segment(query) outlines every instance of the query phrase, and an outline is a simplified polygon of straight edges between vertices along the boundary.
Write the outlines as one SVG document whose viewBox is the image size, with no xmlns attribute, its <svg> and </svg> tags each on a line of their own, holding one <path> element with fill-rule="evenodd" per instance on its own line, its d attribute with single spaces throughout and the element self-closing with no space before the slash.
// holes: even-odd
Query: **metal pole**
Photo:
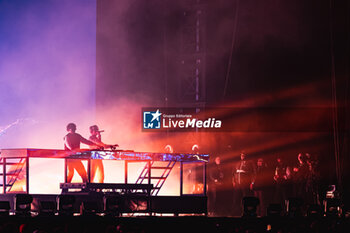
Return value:
<svg viewBox="0 0 350 233">
<path fill-rule="evenodd" d="M 125 174 L 125 184 L 129 183 L 128 182 L 128 163 L 126 159 L 125 162 L 125 170 L 124 168 L 125 172 L 124 170 Z"/>
<path fill-rule="evenodd" d="M 26 157 L 26 193 L 29 194 L 29 157 Z"/>
<path fill-rule="evenodd" d="M 152 215 L 151 202 L 151 192 L 152 192 L 150 188 L 148 188 L 148 209 L 150 217 Z M 151 185 L 151 162 L 149 159 L 148 164 L 148 184 Z"/>
<path fill-rule="evenodd" d="M 184 195 L 183 194 L 183 163 L 181 160 L 180 165 L 180 196 Z"/>
<path fill-rule="evenodd" d="M 91 158 L 88 159 L 87 169 L 88 183 L 91 183 Z"/>
<path fill-rule="evenodd" d="M 207 170 L 207 166 L 206 162 L 204 162 L 203 177 L 204 189 L 204 193 L 203 193 L 206 197 L 207 191 L 207 183 L 206 178 Z"/>
<path fill-rule="evenodd" d="M 148 183 L 150 186 L 151 182 L 151 162 L 149 159 L 148 164 Z"/>
<path fill-rule="evenodd" d="M 6 182 L 7 184 L 6 179 L 6 158 L 3 158 L 3 190 L 4 192 L 2 193 L 6 194 Z"/>
<path fill-rule="evenodd" d="M 67 165 L 67 160 L 65 157 L 64 162 L 64 182 L 67 183 L 67 179 L 68 173 L 67 175 L 68 169 L 67 170 L 68 163 Z"/>
</svg>

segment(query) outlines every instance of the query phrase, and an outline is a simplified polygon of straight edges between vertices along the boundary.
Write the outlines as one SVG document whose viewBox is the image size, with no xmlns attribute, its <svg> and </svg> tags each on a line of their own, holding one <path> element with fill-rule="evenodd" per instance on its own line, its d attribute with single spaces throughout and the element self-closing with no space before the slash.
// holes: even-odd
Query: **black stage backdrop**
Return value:
<svg viewBox="0 0 350 233">
<path fill-rule="evenodd" d="M 321 166 L 320 170 L 325 184 L 336 183 L 337 169 L 335 155 L 337 151 L 339 155 L 338 172 L 347 181 L 349 167 L 349 127 L 348 123 L 349 99 L 348 85 L 349 75 L 349 3 L 345 1 L 337 1 L 315 0 L 311 1 L 255 0 L 180 1 L 158 0 L 98 0 L 97 5 L 97 118 L 103 118 L 103 110 L 116 105 L 121 108 L 123 104 L 138 103 L 138 105 L 129 105 L 130 109 L 142 106 L 173 106 L 177 107 L 194 106 L 259 107 L 337 107 L 339 140 L 334 141 L 334 132 L 330 130 L 326 132 L 277 132 L 273 129 L 269 132 L 240 132 L 204 134 L 200 136 L 203 151 L 210 152 L 213 156 L 220 155 L 228 166 L 236 159 L 240 150 L 246 150 L 252 158 L 265 157 L 272 165 L 277 156 L 283 156 L 290 164 L 297 163 L 296 155 L 300 152 L 310 153 L 319 159 Z M 192 82 L 186 83 L 186 76 L 196 76 L 194 66 L 199 72 L 197 85 L 199 95 L 197 99 L 194 94 L 184 93 L 184 89 L 190 86 Z M 175 138 L 186 137 L 178 133 L 172 142 L 180 150 L 186 150 L 184 140 L 177 144 Z M 301 115 L 294 120 L 302 120 L 313 116 Z M 336 90 L 337 105 L 333 102 Z"/>
</svg>

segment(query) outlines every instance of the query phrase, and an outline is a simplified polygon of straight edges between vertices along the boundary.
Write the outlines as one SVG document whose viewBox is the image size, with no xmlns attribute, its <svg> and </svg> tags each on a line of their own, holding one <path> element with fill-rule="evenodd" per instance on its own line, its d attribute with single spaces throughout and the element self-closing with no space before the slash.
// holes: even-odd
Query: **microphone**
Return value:
<svg viewBox="0 0 350 233">
<path fill-rule="evenodd" d="M 99 133 L 104 132 L 104 130 L 100 130 L 97 132 L 101 132 Z"/>
</svg>

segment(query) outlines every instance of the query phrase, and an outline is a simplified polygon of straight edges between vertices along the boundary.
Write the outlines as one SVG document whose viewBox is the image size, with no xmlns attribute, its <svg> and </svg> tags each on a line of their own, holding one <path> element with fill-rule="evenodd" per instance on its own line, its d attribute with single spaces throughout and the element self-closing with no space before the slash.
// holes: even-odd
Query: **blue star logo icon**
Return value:
<svg viewBox="0 0 350 233">
<path fill-rule="evenodd" d="M 160 129 L 161 127 L 161 116 L 162 114 L 158 108 L 155 112 L 153 111 L 143 111 L 143 129 Z"/>
<path fill-rule="evenodd" d="M 160 114 L 159 109 L 156 109 L 158 110 L 154 113 L 151 113 L 151 114 L 153 117 L 151 121 L 152 122 L 155 120 L 159 121 L 159 116 L 161 116 L 161 112 Z"/>
</svg>

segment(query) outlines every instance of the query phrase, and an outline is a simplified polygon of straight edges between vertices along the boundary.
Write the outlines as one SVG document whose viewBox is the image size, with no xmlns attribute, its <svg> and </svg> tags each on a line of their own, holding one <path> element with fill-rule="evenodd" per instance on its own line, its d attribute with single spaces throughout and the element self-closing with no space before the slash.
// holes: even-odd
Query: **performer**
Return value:
<svg viewBox="0 0 350 233">
<path fill-rule="evenodd" d="M 305 202 L 307 202 L 307 195 L 308 197 L 307 188 L 307 181 L 310 174 L 310 169 L 307 163 L 307 158 L 304 154 L 300 153 L 298 155 L 298 166 L 293 169 L 294 183 L 294 193 L 296 197 L 300 197 L 304 199 Z"/>
<path fill-rule="evenodd" d="M 266 210 L 267 202 L 267 194 L 269 183 L 268 178 L 270 173 L 266 163 L 265 163 L 263 158 L 258 158 L 256 166 L 256 173 L 254 179 L 253 186 L 254 194 L 260 201 L 260 203 L 258 207 L 258 215 L 262 217 L 265 213 L 263 212 Z"/>
<path fill-rule="evenodd" d="M 275 169 L 274 178 L 273 176 L 275 183 L 275 200 L 282 204 L 283 207 L 287 198 L 287 193 L 290 193 L 290 189 L 291 171 L 289 167 L 283 161 L 281 157 L 277 157 L 277 164 Z"/>
<path fill-rule="evenodd" d="M 69 123 L 66 128 L 68 132 L 68 133 L 64 138 L 64 144 L 65 150 L 70 151 L 80 150 L 80 143 L 83 143 L 89 145 L 98 145 L 86 139 L 76 132 L 76 125 L 73 123 Z M 82 178 L 82 182 L 84 183 L 88 182 L 87 175 L 86 171 L 81 161 L 82 160 L 72 159 L 67 159 L 67 167 L 68 171 L 67 178 L 67 183 L 71 183 L 74 173 L 74 169 L 76 170 L 81 177 Z"/>
<path fill-rule="evenodd" d="M 210 212 L 216 215 L 221 215 L 223 211 L 224 204 L 228 205 L 226 204 L 228 203 L 223 203 L 224 199 L 223 194 L 224 174 L 224 172 L 221 164 L 221 160 L 219 156 L 215 158 L 215 163 L 214 165 L 211 169 L 209 174 L 211 191 L 210 194 L 211 194 L 211 198 L 209 204 L 209 206 Z"/>
<path fill-rule="evenodd" d="M 309 194 L 309 198 L 308 202 L 320 205 L 319 184 L 320 186 L 320 175 L 319 164 L 318 160 L 316 156 L 311 156 L 311 154 L 307 153 L 306 154 L 307 162 L 310 171 L 309 174 L 306 187 L 307 187 L 307 191 Z"/>
<path fill-rule="evenodd" d="M 93 142 L 99 146 L 90 146 L 90 148 L 96 149 L 99 147 L 104 147 L 102 148 L 111 147 L 116 147 L 119 145 L 107 145 L 102 142 L 101 137 L 101 132 L 103 131 L 100 131 L 97 125 L 90 126 L 90 134 L 89 140 Z M 92 178 L 91 176 L 91 181 L 95 181 L 94 180 L 97 174 L 99 174 L 98 179 L 98 183 L 103 183 L 104 181 L 104 169 L 103 164 L 101 159 L 95 159 L 91 161 L 91 172 Z"/>
<path fill-rule="evenodd" d="M 235 166 L 233 170 L 233 187 L 241 190 L 243 195 L 246 196 L 250 194 L 250 190 L 252 189 L 252 184 L 255 173 L 255 168 L 252 162 L 247 160 L 246 159 L 246 155 L 243 151 L 240 155 L 241 159 Z"/>
<path fill-rule="evenodd" d="M 248 196 L 252 196 L 252 192 L 251 191 L 253 187 L 253 182 L 255 174 L 255 168 L 254 164 L 250 161 L 246 160 L 246 154 L 242 151 L 240 155 L 241 160 L 234 166 L 232 174 L 232 181 L 233 187 L 235 191 L 235 206 L 241 206 L 241 202 L 243 197 Z"/>
</svg>

